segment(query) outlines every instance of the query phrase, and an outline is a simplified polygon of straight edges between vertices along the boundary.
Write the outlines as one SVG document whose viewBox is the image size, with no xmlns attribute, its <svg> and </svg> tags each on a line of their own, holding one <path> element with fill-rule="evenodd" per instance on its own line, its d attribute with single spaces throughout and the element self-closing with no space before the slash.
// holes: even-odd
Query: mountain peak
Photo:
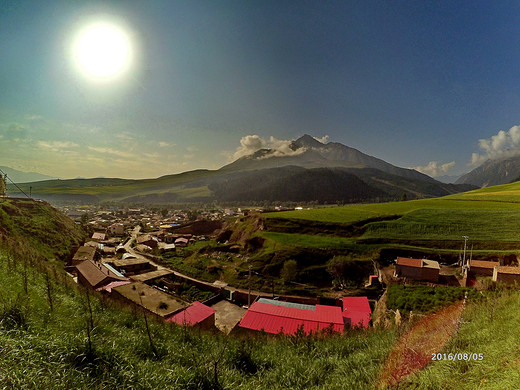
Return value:
<svg viewBox="0 0 520 390">
<path fill-rule="evenodd" d="M 299 148 L 302 147 L 320 147 L 324 145 L 324 144 L 317 140 L 313 137 L 307 134 L 304 134 L 304 135 L 293 142 L 293 144 Z"/>
</svg>

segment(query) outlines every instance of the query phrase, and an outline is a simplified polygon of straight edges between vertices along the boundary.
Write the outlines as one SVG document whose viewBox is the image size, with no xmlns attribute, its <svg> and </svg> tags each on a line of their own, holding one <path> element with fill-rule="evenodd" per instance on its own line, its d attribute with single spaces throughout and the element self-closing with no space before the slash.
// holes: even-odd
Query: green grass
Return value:
<svg viewBox="0 0 520 390">
<path fill-rule="evenodd" d="M 467 308 L 463 314 L 463 319 L 459 330 L 454 338 L 448 344 L 442 353 L 451 354 L 465 353 L 469 354 L 482 353 L 483 360 L 442 360 L 433 362 L 422 371 L 410 378 L 398 388 L 409 389 L 516 389 L 520 380 L 520 349 L 518 343 L 520 336 L 520 309 L 520 295 L 518 291 L 508 290 L 495 295 L 491 295 L 483 301 L 468 304 Z"/>
<path fill-rule="evenodd" d="M 352 249 L 354 244 L 354 240 L 349 238 L 322 236 L 301 234 L 293 233 L 295 234 L 286 233 L 264 232 L 260 234 L 262 236 L 282 244 L 302 247 L 317 248 L 321 248 L 329 250 L 343 250 Z"/>
<path fill-rule="evenodd" d="M 431 287 L 419 285 L 414 286 L 390 285 L 388 289 L 387 305 L 389 309 L 395 310 L 399 309 L 402 312 L 409 312 L 409 311 L 426 313 L 436 311 L 456 301 L 463 299 L 466 292 L 470 299 L 478 300 L 482 296 L 475 290 L 470 288 L 454 287 Z"/>
</svg>

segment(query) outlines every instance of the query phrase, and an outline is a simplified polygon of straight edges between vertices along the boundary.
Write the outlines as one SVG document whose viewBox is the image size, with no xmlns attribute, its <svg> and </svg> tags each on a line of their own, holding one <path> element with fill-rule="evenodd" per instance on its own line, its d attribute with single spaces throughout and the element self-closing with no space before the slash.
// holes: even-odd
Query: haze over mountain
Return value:
<svg viewBox="0 0 520 390">
<path fill-rule="evenodd" d="M 0 170 L 4 172 L 13 182 L 18 183 L 36 182 L 46 180 L 51 180 L 57 178 L 34 172 L 27 172 L 21 171 L 8 167 L 4 166 L 0 166 Z"/>
<path fill-rule="evenodd" d="M 480 187 L 485 187 L 509 183 L 516 180 L 520 177 L 520 155 L 511 157 L 507 157 L 496 159 L 490 159 L 486 161 L 481 165 L 470 172 L 460 177 L 454 184 L 471 184 Z"/>
</svg>

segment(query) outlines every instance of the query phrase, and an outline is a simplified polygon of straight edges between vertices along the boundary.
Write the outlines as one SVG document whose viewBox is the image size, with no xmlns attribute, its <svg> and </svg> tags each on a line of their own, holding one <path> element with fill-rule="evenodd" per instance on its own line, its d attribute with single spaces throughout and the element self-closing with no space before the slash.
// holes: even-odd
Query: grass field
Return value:
<svg viewBox="0 0 520 390">
<path fill-rule="evenodd" d="M 462 242 L 462 236 L 469 236 L 471 242 L 476 243 L 475 250 L 485 250 L 487 254 L 501 252 L 517 254 L 520 249 L 520 230 L 520 183 L 514 183 L 441 198 L 400 202 L 373 204 L 362 204 L 337 207 L 321 208 L 265 214 L 265 218 L 274 220 L 303 221 L 345 225 L 356 224 L 359 235 L 351 237 L 351 241 L 344 239 L 328 239 L 332 249 L 343 245 L 360 250 L 360 246 L 368 244 L 387 248 L 390 243 L 395 249 L 401 245 L 414 246 L 419 248 L 458 251 Z M 327 240 L 323 238 L 305 240 L 296 231 L 293 238 L 272 234 L 271 238 L 294 244 L 317 245 L 324 244 Z M 374 218 L 394 217 L 390 220 L 373 221 Z"/>
</svg>

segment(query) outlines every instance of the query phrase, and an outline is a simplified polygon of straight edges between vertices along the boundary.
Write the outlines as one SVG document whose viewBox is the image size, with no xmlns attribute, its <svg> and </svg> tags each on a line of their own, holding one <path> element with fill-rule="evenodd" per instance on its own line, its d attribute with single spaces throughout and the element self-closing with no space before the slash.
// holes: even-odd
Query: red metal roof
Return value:
<svg viewBox="0 0 520 390">
<path fill-rule="evenodd" d="M 174 322 L 180 325 L 195 325 L 203 321 L 209 317 L 216 312 L 216 310 L 201 303 L 197 301 L 195 301 L 187 308 L 181 311 L 165 320 L 169 322 Z"/>
<path fill-rule="evenodd" d="M 360 327 L 367 328 L 371 319 L 371 310 L 367 297 L 343 297 L 343 317 L 345 318 L 345 322 L 352 327 Z"/>
<path fill-rule="evenodd" d="M 303 325 L 303 331 L 307 334 L 328 328 L 332 325 L 333 330 L 339 332 L 343 331 L 344 327 L 344 323 L 341 308 L 333 306 L 316 305 L 315 310 L 311 310 L 280 306 L 259 302 L 255 302 L 248 310 L 239 325 L 244 328 L 261 331 L 274 334 L 282 333 L 287 334 L 294 334 L 299 327 Z"/>
</svg>

